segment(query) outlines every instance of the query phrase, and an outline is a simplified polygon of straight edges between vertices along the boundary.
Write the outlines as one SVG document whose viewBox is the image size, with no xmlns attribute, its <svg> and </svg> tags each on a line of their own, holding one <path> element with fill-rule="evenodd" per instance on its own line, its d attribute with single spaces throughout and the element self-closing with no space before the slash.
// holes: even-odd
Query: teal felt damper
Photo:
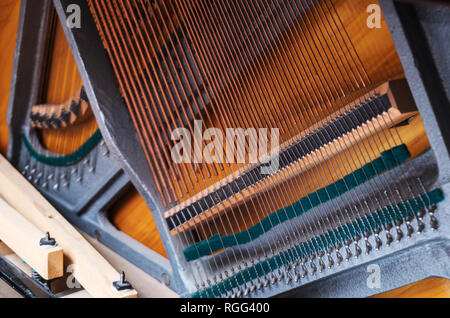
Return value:
<svg viewBox="0 0 450 318">
<path fill-rule="evenodd" d="M 66 166 L 71 165 L 77 162 L 83 158 L 102 138 L 99 128 L 89 139 L 74 152 L 70 154 L 61 156 L 46 156 L 39 153 L 34 149 L 25 134 L 22 134 L 22 138 L 25 146 L 29 152 L 31 156 L 39 162 L 52 166 Z"/>
<path fill-rule="evenodd" d="M 350 240 L 388 224 L 402 219 L 402 215 L 397 211 L 402 211 L 409 216 L 416 216 L 420 210 L 440 202 L 444 199 L 443 192 L 438 188 L 418 197 L 405 202 L 384 208 L 367 216 L 365 220 L 359 219 L 333 230 L 302 244 L 256 264 L 237 273 L 222 281 L 203 290 L 197 292 L 192 295 L 193 298 L 206 297 L 219 297 L 232 289 L 242 285 L 258 277 L 262 277 L 294 260 L 300 260 L 308 256 L 321 250 L 325 251 L 331 246 Z"/>
<path fill-rule="evenodd" d="M 216 234 L 208 239 L 192 245 L 186 248 L 183 252 L 185 258 L 188 262 L 213 253 L 222 249 L 244 244 L 254 240 L 277 225 L 301 215 L 314 207 L 331 200 L 343 194 L 367 181 L 377 175 L 391 169 L 407 160 L 411 156 L 405 145 L 401 145 L 381 153 L 380 157 L 347 175 L 341 179 L 330 185 L 320 189 L 312 193 L 289 206 L 272 213 L 258 223 L 246 230 L 238 233 L 223 236 Z"/>
</svg>

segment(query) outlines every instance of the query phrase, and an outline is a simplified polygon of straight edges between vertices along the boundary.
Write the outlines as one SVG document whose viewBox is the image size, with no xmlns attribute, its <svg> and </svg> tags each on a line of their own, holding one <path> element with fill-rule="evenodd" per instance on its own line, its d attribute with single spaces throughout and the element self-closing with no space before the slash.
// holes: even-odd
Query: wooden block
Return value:
<svg viewBox="0 0 450 318">
<path fill-rule="evenodd" d="M 120 298 L 137 297 L 137 292 L 133 290 L 117 291 L 113 286 L 113 282 L 120 280 L 120 275 L 81 235 L 28 181 L 2 156 L 0 156 L 0 193 L 8 204 L 14 208 L 38 228 L 45 232 L 50 232 L 64 251 L 64 255 L 68 258 L 70 263 L 75 265 L 73 275 L 81 285 L 85 288 L 88 293 L 94 297 L 115 297 Z"/>
<path fill-rule="evenodd" d="M 42 277 L 47 280 L 57 278 L 63 276 L 63 249 L 59 246 L 39 246 L 40 239 L 46 235 L 14 209 L 0 197 L 0 238 L 11 249 L 28 264 Z"/>
<path fill-rule="evenodd" d="M 0 241 L 0 255 L 7 255 L 15 253 L 4 243 L 5 242 Z"/>
<path fill-rule="evenodd" d="M 95 239 L 82 232 L 82 234 L 99 252 L 104 257 L 117 269 L 121 269 L 125 271 L 127 279 L 138 292 L 140 297 L 147 298 L 177 298 L 181 297 L 168 287 L 164 285 L 121 256 Z"/>
</svg>

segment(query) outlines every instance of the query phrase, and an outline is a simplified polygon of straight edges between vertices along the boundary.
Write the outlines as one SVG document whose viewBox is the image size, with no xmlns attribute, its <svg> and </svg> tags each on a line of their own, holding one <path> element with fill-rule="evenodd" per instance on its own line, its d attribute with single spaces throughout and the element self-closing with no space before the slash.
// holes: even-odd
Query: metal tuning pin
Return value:
<svg viewBox="0 0 450 318">
<path fill-rule="evenodd" d="M 396 234 L 397 232 L 396 241 L 399 242 L 400 242 L 404 235 L 399 225 L 397 225 L 396 228 Z"/>
<path fill-rule="evenodd" d="M 342 255 L 341 254 L 338 250 L 336 250 L 336 254 L 337 262 L 336 262 L 338 266 L 342 263 L 343 259 Z"/>
<path fill-rule="evenodd" d="M 379 250 L 382 245 L 382 242 L 381 238 L 380 238 L 378 233 L 376 233 L 375 236 L 375 243 L 376 241 L 375 249 L 378 250 Z"/>
<path fill-rule="evenodd" d="M 432 205 L 429 210 L 430 220 L 430 226 L 432 230 L 434 230 L 438 229 L 439 225 L 439 223 L 434 213 L 436 210 L 436 205 Z"/>
<path fill-rule="evenodd" d="M 366 251 L 366 255 L 369 255 L 372 249 L 372 246 L 369 241 L 368 238 L 365 238 Z"/>
<path fill-rule="evenodd" d="M 356 241 L 354 242 L 355 246 L 355 254 L 354 256 L 356 260 L 360 255 L 361 255 L 362 251 L 357 242 Z"/>
</svg>

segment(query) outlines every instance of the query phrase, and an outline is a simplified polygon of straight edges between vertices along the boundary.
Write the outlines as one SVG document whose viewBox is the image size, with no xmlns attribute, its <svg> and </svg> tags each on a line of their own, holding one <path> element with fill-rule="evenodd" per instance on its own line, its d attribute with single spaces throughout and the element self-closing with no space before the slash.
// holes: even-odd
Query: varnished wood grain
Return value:
<svg viewBox="0 0 450 318">
<path fill-rule="evenodd" d="M 18 255 L 24 260 L 44 278 L 47 280 L 58 278 L 63 276 L 63 249 L 59 246 L 38 246 L 37 244 L 46 234 L 37 228 L 17 211 L 13 208 L 0 197 L 0 239 L 8 245 Z"/>
<path fill-rule="evenodd" d="M 14 55 L 19 17 L 20 1 L 16 0 L 0 0 L 0 67 L 1 71 L 0 76 L 0 152 L 5 155 L 7 145 L 8 131 L 6 118 Z M 150 211 L 142 198 L 136 190 L 132 189 L 111 209 L 112 221 L 119 229 L 162 255 L 166 255 L 164 248 Z M 45 79 L 46 94 L 42 103 L 59 104 L 70 98 L 82 85 L 81 78 L 60 24 L 58 24 L 56 31 L 50 66 L 49 77 Z M 44 147 L 52 151 L 63 154 L 69 153 L 77 149 L 97 128 L 97 123 L 93 117 L 77 125 L 56 131 L 42 130 Z"/>
<path fill-rule="evenodd" d="M 16 41 L 20 6 L 20 1 L 16 0 L 0 0 L 0 152 L 5 154 L 7 146 L 8 130 L 6 122 L 7 108 L 9 100 L 9 94 L 11 83 L 11 79 L 13 64 L 13 60 Z"/>
<path fill-rule="evenodd" d="M 112 222 L 116 225 L 117 228 L 148 247 L 149 247 L 161 255 L 167 257 L 167 255 L 157 229 L 152 215 L 145 202 L 136 190 L 133 188 L 126 193 L 111 209 L 110 213 Z"/>
<path fill-rule="evenodd" d="M 430 278 L 422 281 L 411 284 L 388 292 L 379 294 L 372 298 L 450 298 L 450 280 L 442 278 Z"/>
<path fill-rule="evenodd" d="M 82 85 L 81 77 L 60 23 L 58 23 L 56 29 L 55 38 L 53 44 L 53 49 L 50 60 L 50 66 L 48 78 L 43 79 L 46 88 L 44 100 L 39 102 L 45 104 L 58 104 L 63 103 L 73 98 Z M 59 154 L 68 154 L 77 150 L 98 128 L 97 122 L 91 112 L 90 117 L 82 121 L 61 129 L 44 129 L 40 130 L 44 148 Z"/>
</svg>

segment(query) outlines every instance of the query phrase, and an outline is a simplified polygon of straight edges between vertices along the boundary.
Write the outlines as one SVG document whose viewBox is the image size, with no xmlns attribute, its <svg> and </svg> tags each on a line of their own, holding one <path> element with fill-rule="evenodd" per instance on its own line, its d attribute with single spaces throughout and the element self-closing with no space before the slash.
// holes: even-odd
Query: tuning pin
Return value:
<svg viewBox="0 0 450 318">
<path fill-rule="evenodd" d="M 297 272 L 295 272 L 294 281 L 297 283 L 298 282 L 300 278 L 300 274 Z"/>
<path fill-rule="evenodd" d="M 380 232 L 381 234 L 382 228 L 381 227 L 377 227 L 375 231 L 374 232 L 375 235 L 379 235 Z"/>
<path fill-rule="evenodd" d="M 345 248 L 346 250 L 346 258 L 345 256 L 346 261 L 349 261 L 352 256 L 352 253 L 348 245 L 347 244 Z"/>
<path fill-rule="evenodd" d="M 400 242 L 403 237 L 404 236 L 402 231 L 398 225 L 396 228 L 397 237 L 396 238 L 397 242 Z"/>
<path fill-rule="evenodd" d="M 104 140 L 101 143 L 102 148 L 103 146 L 102 155 L 103 156 L 109 156 L 109 150 L 106 145 L 105 141 Z"/>
<path fill-rule="evenodd" d="M 407 236 L 410 237 L 411 237 L 414 231 L 414 229 L 410 223 L 408 221 L 406 225 L 407 229 Z"/>
<path fill-rule="evenodd" d="M 274 285 L 277 281 L 277 277 L 274 275 L 273 275 L 271 280 L 271 284 Z"/>
<path fill-rule="evenodd" d="M 438 229 L 439 225 L 437 218 L 432 214 L 430 214 L 430 225 L 432 229 L 433 230 L 434 230 Z"/>
<path fill-rule="evenodd" d="M 343 258 L 339 251 L 336 251 L 337 261 L 337 263 L 338 267 L 341 263 L 343 259 Z"/>
<path fill-rule="evenodd" d="M 301 277 L 303 278 L 306 277 L 307 273 L 308 275 L 307 267 L 304 265 L 302 265 L 302 273 Z"/>
<path fill-rule="evenodd" d="M 314 275 L 317 269 L 316 265 L 314 264 L 316 263 L 311 262 L 310 266 L 311 268 L 311 275 Z"/>
<path fill-rule="evenodd" d="M 325 268 L 325 265 L 322 259 L 322 257 L 319 261 L 319 272 L 322 273 Z"/>
<path fill-rule="evenodd" d="M 375 249 L 378 250 L 379 250 L 382 245 L 382 241 L 377 233 L 375 236 L 375 243 L 376 241 Z"/>
<path fill-rule="evenodd" d="M 291 284 L 290 283 L 292 279 L 290 274 L 289 273 L 286 277 L 285 283 L 287 284 Z"/>
<path fill-rule="evenodd" d="M 282 281 L 284 277 L 284 271 L 283 273 L 280 269 L 279 272 L 278 280 L 281 281 Z"/>
<path fill-rule="evenodd" d="M 327 249 L 327 254 L 329 255 L 333 252 L 333 248 L 335 247 L 331 246 Z"/>
<path fill-rule="evenodd" d="M 262 289 L 263 285 L 263 284 L 260 280 L 256 286 L 257 289 L 260 290 Z"/>
<path fill-rule="evenodd" d="M 418 225 L 417 234 L 421 234 L 423 231 L 425 227 L 425 225 L 421 217 L 418 217 L 417 219 Z"/>
<path fill-rule="evenodd" d="M 331 255 L 328 255 L 328 266 L 329 270 L 334 264 L 334 261 Z"/>
<path fill-rule="evenodd" d="M 388 230 L 386 233 L 386 245 L 389 246 L 391 246 L 389 245 L 393 242 L 393 238 L 390 232 Z"/>
<path fill-rule="evenodd" d="M 362 251 L 358 244 L 355 242 L 355 256 L 353 256 L 357 259 L 362 252 Z"/>
<path fill-rule="evenodd" d="M 366 255 L 369 255 L 372 249 L 372 247 L 369 241 L 368 240 L 367 238 L 365 243 L 366 247 Z"/>
</svg>

